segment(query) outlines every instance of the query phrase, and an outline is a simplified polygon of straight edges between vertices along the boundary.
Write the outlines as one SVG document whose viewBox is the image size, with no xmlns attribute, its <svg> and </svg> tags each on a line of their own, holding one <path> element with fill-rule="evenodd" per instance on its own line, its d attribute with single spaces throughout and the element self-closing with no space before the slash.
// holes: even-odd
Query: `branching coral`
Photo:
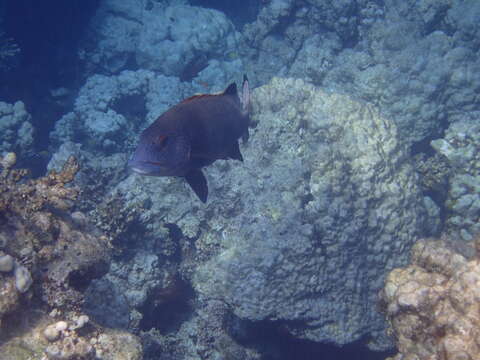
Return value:
<svg viewBox="0 0 480 360">
<path fill-rule="evenodd" d="M 85 315 L 75 316 L 55 315 L 56 321 L 52 320 L 52 315 L 43 314 L 39 311 L 33 312 L 27 310 L 21 314 L 21 319 L 26 321 L 19 325 L 15 335 L 4 342 L 0 342 L 0 359 L 18 360 L 22 359 L 39 360 L 142 360 L 142 347 L 137 337 L 124 331 L 111 329 L 104 329 L 91 322 Z"/>
<path fill-rule="evenodd" d="M 65 187 L 66 184 L 72 181 L 78 169 L 78 164 L 73 157 L 69 158 L 61 172 L 57 173 L 53 171 L 43 178 L 24 182 L 20 182 L 25 176 L 27 172 L 23 169 L 18 170 L 12 168 L 16 160 L 15 154 L 11 153 L 2 158 L 0 156 L 0 164 L 3 168 L 0 174 L 0 214 L 11 213 L 21 216 L 23 220 L 27 220 L 33 213 L 47 209 L 68 210 L 72 205 L 72 201 L 75 200 L 78 194 L 78 189 Z"/>
<path fill-rule="evenodd" d="M 442 241 L 421 240 L 412 248 L 412 264 L 408 267 L 395 269 L 388 276 L 381 297 L 399 352 L 392 360 L 469 360 L 478 359 L 480 352 L 480 269 L 480 237 L 476 241 L 477 255 L 471 261 L 451 250 Z"/>
</svg>

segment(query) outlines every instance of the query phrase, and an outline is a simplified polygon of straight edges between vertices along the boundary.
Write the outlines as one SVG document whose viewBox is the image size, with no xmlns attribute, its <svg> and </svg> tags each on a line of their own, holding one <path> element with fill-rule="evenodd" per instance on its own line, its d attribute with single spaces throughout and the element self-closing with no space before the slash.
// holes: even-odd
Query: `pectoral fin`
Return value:
<svg viewBox="0 0 480 360">
<path fill-rule="evenodd" d="M 198 197 L 203 203 L 206 203 L 208 195 L 208 188 L 207 181 L 204 175 L 200 169 L 193 169 L 186 174 L 185 178 L 187 182 Z"/>
</svg>

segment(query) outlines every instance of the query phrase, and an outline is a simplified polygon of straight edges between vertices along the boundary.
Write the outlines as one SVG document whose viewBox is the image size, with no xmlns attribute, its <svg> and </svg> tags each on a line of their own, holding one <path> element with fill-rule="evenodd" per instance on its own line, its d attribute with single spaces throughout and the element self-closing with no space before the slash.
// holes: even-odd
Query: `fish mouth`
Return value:
<svg viewBox="0 0 480 360">
<path fill-rule="evenodd" d="M 168 172 L 168 168 L 164 166 L 157 162 L 145 161 L 140 161 L 132 159 L 128 163 L 128 167 L 135 173 L 140 175 L 153 176 L 162 176 Z"/>
<path fill-rule="evenodd" d="M 164 165 L 160 162 L 143 160 L 135 160 L 133 159 L 128 162 L 128 166 L 134 173 L 145 176 L 184 176 L 185 172 L 186 172 L 183 166 L 177 167 L 172 167 Z"/>
<path fill-rule="evenodd" d="M 135 173 L 142 175 L 149 175 L 152 173 L 144 169 L 138 168 L 140 167 L 130 166 L 130 169 Z"/>
</svg>

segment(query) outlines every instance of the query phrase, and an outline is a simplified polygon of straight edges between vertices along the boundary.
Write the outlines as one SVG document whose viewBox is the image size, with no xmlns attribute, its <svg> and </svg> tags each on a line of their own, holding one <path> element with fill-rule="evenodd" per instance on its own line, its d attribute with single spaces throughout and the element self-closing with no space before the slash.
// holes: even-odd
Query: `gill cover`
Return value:
<svg viewBox="0 0 480 360">
<path fill-rule="evenodd" d="M 190 155 L 190 145 L 188 140 L 183 136 L 173 134 L 167 135 L 151 136 L 151 134 L 146 134 L 147 136 L 142 137 L 138 146 L 130 163 L 133 170 L 144 175 L 161 176 L 181 176 L 185 175 Z"/>
</svg>

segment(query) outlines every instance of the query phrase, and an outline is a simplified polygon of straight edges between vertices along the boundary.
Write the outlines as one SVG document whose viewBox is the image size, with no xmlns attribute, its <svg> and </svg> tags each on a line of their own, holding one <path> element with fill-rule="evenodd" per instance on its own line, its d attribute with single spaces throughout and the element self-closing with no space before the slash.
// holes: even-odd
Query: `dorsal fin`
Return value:
<svg viewBox="0 0 480 360">
<path fill-rule="evenodd" d="M 199 99 L 200 98 L 215 96 L 218 96 L 214 94 L 198 94 L 189 97 L 181 101 L 181 103 L 184 103 Z"/>
<path fill-rule="evenodd" d="M 224 90 L 223 94 L 226 95 L 236 95 L 237 93 L 237 87 L 236 83 L 232 83 Z"/>
<path fill-rule="evenodd" d="M 218 93 L 208 94 L 197 94 L 189 97 L 181 101 L 180 103 L 185 103 L 202 98 L 218 96 L 223 95 L 236 95 L 237 93 L 237 87 L 236 83 L 232 83 L 222 92 Z"/>
</svg>

